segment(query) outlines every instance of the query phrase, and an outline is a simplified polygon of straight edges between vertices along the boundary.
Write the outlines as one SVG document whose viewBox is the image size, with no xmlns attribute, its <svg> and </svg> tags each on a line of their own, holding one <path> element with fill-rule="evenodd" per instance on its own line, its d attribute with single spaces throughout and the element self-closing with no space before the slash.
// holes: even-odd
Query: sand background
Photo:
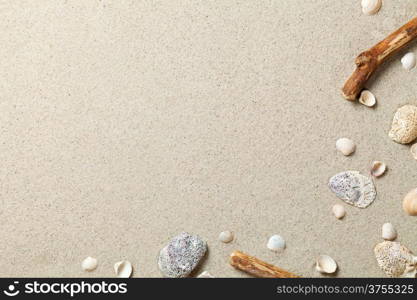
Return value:
<svg viewBox="0 0 417 300">
<path fill-rule="evenodd" d="M 355 56 L 410 19 L 417 12 L 417 1 L 385 0 L 380 13 L 371 17 L 361 14 L 360 0 L 192 1 L 0 1 L 0 252 L 1 276 L 113 276 L 113 264 L 123 258 L 133 262 L 136 277 L 160 277 L 156 262 L 158 252 L 171 237 L 182 231 L 198 234 L 209 243 L 209 253 L 202 267 L 218 277 L 245 276 L 230 267 L 227 262 L 231 250 L 238 249 L 305 276 L 319 276 L 313 269 L 314 258 L 322 253 L 334 257 L 340 266 L 339 277 L 382 276 L 373 255 L 373 247 L 380 239 L 382 223 L 392 222 L 398 231 L 400 241 L 413 250 L 417 249 L 416 218 L 406 216 L 400 207 L 404 194 L 417 185 L 417 164 L 409 154 L 409 147 L 396 144 L 387 137 L 393 114 L 401 104 L 417 103 L 417 70 L 403 71 L 397 56 L 368 86 L 380 101 L 374 110 L 347 102 L 340 95 L 340 87 L 353 70 Z M 342 203 L 327 188 L 328 178 L 338 172 L 351 169 L 367 173 L 372 160 L 384 160 L 390 171 L 376 182 L 378 197 L 372 206 L 363 210 L 346 205 L 347 215 L 343 221 L 337 221 L 330 211 L 333 204 Z M 336 138 L 351 137 L 358 145 L 353 157 L 343 157 L 334 148 Z M 287 240 L 285 253 L 275 254 L 266 249 L 267 238 L 273 234 L 280 234 Z M 83 273 L 79 263 L 87 256 L 98 257 L 100 265 L 95 272 Z M 218 242 L 217 237 L 222 230 L 233 230 L 237 240 L 227 245 Z"/>
</svg>

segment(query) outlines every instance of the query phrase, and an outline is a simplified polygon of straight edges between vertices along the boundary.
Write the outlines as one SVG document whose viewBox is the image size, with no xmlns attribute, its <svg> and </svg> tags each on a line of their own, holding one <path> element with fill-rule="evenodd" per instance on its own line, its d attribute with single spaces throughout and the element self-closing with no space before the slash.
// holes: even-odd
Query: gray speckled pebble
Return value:
<svg viewBox="0 0 417 300">
<path fill-rule="evenodd" d="M 166 277 L 175 278 L 185 277 L 189 275 L 199 263 L 207 251 L 207 244 L 198 235 L 191 235 L 185 232 L 183 232 L 171 240 L 160 252 L 158 260 L 158 266 L 161 271 Z"/>
</svg>

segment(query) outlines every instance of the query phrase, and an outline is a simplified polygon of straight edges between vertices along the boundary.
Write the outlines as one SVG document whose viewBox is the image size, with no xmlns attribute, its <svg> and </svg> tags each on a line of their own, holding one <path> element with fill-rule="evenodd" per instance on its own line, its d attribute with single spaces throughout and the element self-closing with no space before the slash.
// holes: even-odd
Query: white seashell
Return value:
<svg viewBox="0 0 417 300">
<path fill-rule="evenodd" d="M 410 152 L 415 160 L 417 160 L 417 143 L 413 145 L 412 145 L 410 149 Z"/>
<path fill-rule="evenodd" d="M 413 216 L 417 216 L 417 189 L 413 189 L 404 197 L 403 202 L 403 210 L 409 215 Z"/>
<path fill-rule="evenodd" d="M 335 204 L 337 205 L 334 205 L 332 209 L 333 213 L 337 219 L 341 219 L 345 216 L 346 212 L 345 208 L 341 205 L 339 204 Z"/>
<path fill-rule="evenodd" d="M 202 273 L 197 276 L 197 278 L 216 278 L 212 275 L 207 271 L 203 271 Z"/>
<path fill-rule="evenodd" d="M 402 144 L 407 144 L 413 142 L 417 137 L 417 106 L 411 105 L 405 105 L 398 109 L 395 114 L 393 120 L 390 132 L 389 133 L 389 137 L 396 142 Z"/>
<path fill-rule="evenodd" d="M 371 175 L 375 177 L 379 177 L 383 175 L 384 174 L 386 170 L 386 166 L 385 163 L 378 161 L 374 161 L 372 164 L 371 171 Z"/>
<path fill-rule="evenodd" d="M 353 141 L 347 138 L 341 138 L 336 141 L 336 149 L 342 153 L 343 155 L 348 156 L 352 154 L 355 151 L 356 147 Z"/>
<path fill-rule="evenodd" d="M 337 271 L 337 264 L 335 260 L 334 259 L 327 255 L 320 255 L 316 261 L 316 270 L 320 272 L 321 273 L 331 274 Z"/>
<path fill-rule="evenodd" d="M 224 231 L 219 234 L 219 240 L 224 243 L 228 243 L 232 241 L 234 238 L 234 236 L 232 232 L 228 231 Z"/>
<path fill-rule="evenodd" d="M 382 0 L 362 0 L 361 3 L 362 8 L 362 12 L 366 15 L 373 15 L 377 13 L 380 9 L 382 5 Z"/>
<path fill-rule="evenodd" d="M 412 252 L 408 249 L 397 242 L 385 241 L 376 245 L 374 249 L 375 256 L 379 266 L 389 277 L 416 277 L 416 271 L 417 257 L 413 256 Z"/>
<path fill-rule="evenodd" d="M 132 267 L 131 263 L 129 261 L 123 260 L 125 261 L 120 261 L 114 264 L 114 269 L 116 274 L 118 278 L 128 278 L 131 276 L 133 268 Z"/>
<path fill-rule="evenodd" d="M 360 103 L 364 105 L 369 107 L 373 107 L 376 103 L 376 98 L 371 92 L 367 90 L 363 90 L 360 95 L 359 100 Z"/>
<path fill-rule="evenodd" d="M 395 229 L 391 223 L 384 223 L 382 227 L 382 237 L 384 240 L 388 240 L 391 241 L 396 239 L 397 235 L 397 233 Z"/>
<path fill-rule="evenodd" d="M 82 261 L 81 266 L 84 271 L 92 271 L 96 269 L 98 264 L 98 262 L 96 258 L 91 257 L 87 257 Z"/>
<path fill-rule="evenodd" d="M 285 245 L 285 240 L 279 235 L 274 235 L 270 237 L 267 244 L 267 248 L 273 251 L 280 251 L 285 249 L 286 243 Z"/>
<path fill-rule="evenodd" d="M 328 185 L 331 191 L 335 193 L 337 197 L 349 204 L 361 208 L 366 208 L 375 200 L 376 196 L 376 192 L 375 187 L 371 179 L 367 177 L 362 175 L 357 171 L 345 171 L 337 174 L 330 178 Z"/>
<path fill-rule="evenodd" d="M 401 62 L 404 69 L 409 70 L 413 69 L 416 65 L 416 57 L 414 53 L 409 52 L 409 53 L 406 54 L 401 58 Z"/>
</svg>

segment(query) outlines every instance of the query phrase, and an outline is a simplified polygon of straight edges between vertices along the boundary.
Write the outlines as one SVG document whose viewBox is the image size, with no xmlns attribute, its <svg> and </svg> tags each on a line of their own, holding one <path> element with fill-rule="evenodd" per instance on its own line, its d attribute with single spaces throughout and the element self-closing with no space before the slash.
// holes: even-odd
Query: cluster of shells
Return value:
<svg viewBox="0 0 417 300">
<path fill-rule="evenodd" d="M 128 278 L 132 275 L 133 269 L 132 264 L 128 261 L 127 260 L 123 260 L 123 261 L 116 262 L 114 265 L 114 269 L 115 273 L 118 278 Z M 81 268 L 85 271 L 90 272 L 95 270 L 98 266 L 98 260 L 95 258 L 89 256 L 84 259 L 81 264 Z"/>
<path fill-rule="evenodd" d="M 374 249 L 375 256 L 379 266 L 389 277 L 416 277 L 417 269 L 417 257 L 413 255 L 411 251 L 398 242 L 393 242 L 397 235 L 397 233 L 391 223 L 385 223 L 382 227 L 382 236 L 385 241 L 376 245 Z M 398 108 L 394 115 L 388 135 L 394 142 L 405 145 L 411 144 L 417 140 L 417 106 L 408 104 Z M 417 216 L 417 187 L 406 194 L 403 200 L 403 209 L 409 216 Z M 382 5 L 382 0 L 362 0 L 362 9 L 365 14 L 372 14 L 378 11 Z M 404 55 L 401 59 L 401 63 L 404 69 L 409 70 L 413 69 L 416 65 L 416 57 L 414 53 L 410 52 Z M 366 105 L 374 102 L 375 97 L 368 91 L 364 91 L 361 95 L 359 102 Z M 385 165 L 380 162 L 374 162 L 371 173 L 374 177 L 385 171 Z M 412 155 L 417 161 L 417 142 L 409 148 Z"/>
<path fill-rule="evenodd" d="M 417 271 L 417 257 L 413 255 L 411 251 L 398 242 L 392 241 L 396 239 L 397 233 L 395 229 L 391 223 L 385 223 L 382 227 L 382 237 L 385 241 L 380 243 L 375 246 L 374 251 L 377 262 L 381 269 L 390 277 L 416 277 Z M 358 171 L 346 171 L 337 174 L 330 178 L 328 185 L 331 191 L 339 198 L 348 204 L 360 208 L 366 208 L 376 199 L 376 190 L 372 179 L 359 173 Z M 417 106 L 411 105 L 404 105 L 397 110 L 393 118 L 391 129 L 388 134 L 391 139 L 397 143 L 402 144 L 409 144 L 413 142 L 417 139 Z M 417 216 L 417 188 L 410 191 L 403 199 L 403 208 L 406 213 L 413 216 Z M 343 155 L 348 156 L 352 154 L 356 148 L 355 144 L 349 139 L 343 138 L 336 141 L 336 147 Z M 325 269 L 332 270 L 337 268 L 337 264 L 329 257 L 325 256 L 321 256 L 318 260 L 316 266 L 317 270 L 321 271 Z M 386 170 L 386 165 L 380 161 L 374 161 L 371 167 L 370 174 L 376 178 L 382 176 Z M 360 100 L 363 105 L 372 106 L 375 104 L 375 97 L 368 91 L 363 91 Z M 334 215 L 339 219 L 343 218 L 346 213 L 343 206 L 336 204 L 333 208 Z M 415 63 L 411 56 L 402 59 L 402 63 L 405 68 Z M 410 150 L 414 158 L 417 159 L 417 143 L 412 146 Z"/>
<path fill-rule="evenodd" d="M 413 255 L 411 251 L 399 243 L 394 241 L 397 237 L 397 233 L 394 227 L 391 223 L 385 223 L 382 227 L 382 238 L 386 240 L 376 245 L 374 249 L 374 253 L 378 264 L 383 271 L 390 277 L 411 277 L 415 278 L 417 273 L 417 257 Z M 348 204 L 361 208 L 366 208 L 376 199 L 376 191 L 372 179 L 365 176 L 356 171 L 346 171 L 337 174 L 330 178 L 329 183 L 329 188 L 339 198 Z M 394 142 L 405 145 L 411 144 L 417 140 L 417 106 L 408 104 L 399 108 L 395 113 L 392 122 L 391 128 L 388 135 Z M 403 199 L 403 209 L 408 215 L 417 216 L 417 188 L 410 191 Z M 382 0 L 361 0 L 362 10 L 365 15 L 372 15 L 378 12 L 382 5 Z M 348 156 L 354 152 L 356 147 L 351 140 L 343 138 L 337 141 L 336 147 L 343 155 Z M 359 99 L 359 103 L 369 107 L 375 106 L 376 102 L 376 97 L 368 90 L 363 90 L 360 95 Z M 403 68 L 409 71 L 416 67 L 416 57 L 414 53 L 410 52 L 404 55 L 401 59 L 401 64 Z M 382 176 L 386 170 L 386 165 L 380 161 L 374 161 L 371 167 L 370 174 L 375 178 Z M 339 204 L 333 205 L 333 212 L 337 219 L 342 219 L 346 213 L 344 207 Z M 330 258 L 323 256 L 317 264 L 317 270 L 323 265 L 335 267 Z M 412 155 L 417 161 L 417 142 L 409 148 Z"/>
<path fill-rule="evenodd" d="M 411 251 L 398 242 L 393 241 L 397 238 L 397 233 L 394 227 L 391 223 L 385 223 L 382 227 L 382 237 L 385 241 L 375 245 L 374 252 L 379 267 L 390 277 L 411 277 L 415 278 L 417 274 L 417 257 L 413 255 Z M 365 208 L 372 204 L 376 197 L 376 190 L 372 179 L 359 173 L 358 171 L 344 171 L 331 177 L 328 184 L 330 189 L 338 198 L 351 205 L 360 208 Z M 399 109 L 395 115 L 392 128 L 389 135 L 394 141 L 402 144 L 406 144 L 414 141 L 417 137 L 417 107 L 406 105 Z M 337 263 L 330 257 L 326 255 L 321 255 L 316 262 L 316 269 L 322 273 L 334 273 L 337 269 Z M 412 190 L 404 197 L 403 204 L 404 211 L 413 216 L 417 216 L 417 188 Z M 356 148 L 355 144 L 349 139 L 343 138 L 336 141 L 336 147 L 343 155 L 348 156 L 352 154 Z M 371 167 L 370 174 L 376 178 L 382 176 L 386 170 L 386 165 L 380 161 L 374 161 Z M 346 212 L 342 205 L 336 204 L 332 209 L 336 218 L 341 219 L 345 216 Z"/>
<path fill-rule="evenodd" d="M 377 262 L 381 269 L 390 277 L 416 277 L 417 271 L 417 257 L 413 255 L 411 251 L 399 243 L 394 241 L 397 236 L 397 232 L 391 223 L 385 223 L 382 227 L 382 237 L 385 241 L 380 243 L 375 246 L 374 251 Z M 360 208 L 366 208 L 376 199 L 376 190 L 372 178 L 363 175 L 356 171 L 344 171 L 331 177 L 328 184 L 330 189 L 338 198 L 351 205 Z M 417 106 L 408 104 L 401 107 L 395 112 L 390 130 L 388 134 L 391 139 L 397 143 L 406 145 L 412 143 L 417 140 Z M 408 215 L 417 216 L 417 188 L 410 191 L 403 199 L 403 209 Z M 336 149 L 346 156 L 350 156 L 355 151 L 356 145 L 349 139 L 343 138 L 336 141 Z M 336 270 L 337 265 L 332 258 L 324 255 L 319 257 L 317 261 L 316 268 L 321 272 L 326 269 L 331 271 Z M 386 170 L 386 165 L 380 161 L 374 161 L 371 166 L 370 173 L 375 178 L 382 176 Z M 367 106 L 372 107 L 377 102 L 375 97 L 370 91 L 364 90 L 360 97 L 359 102 Z M 404 68 L 409 70 L 415 66 L 415 56 L 410 54 L 406 54 L 401 61 Z M 342 205 L 337 204 L 333 206 L 333 212 L 337 219 L 341 219 L 345 216 L 346 212 Z M 415 159 L 417 159 L 417 143 L 411 146 L 410 151 Z M 376 3 L 376 1 L 367 1 L 367 3 Z"/>
</svg>

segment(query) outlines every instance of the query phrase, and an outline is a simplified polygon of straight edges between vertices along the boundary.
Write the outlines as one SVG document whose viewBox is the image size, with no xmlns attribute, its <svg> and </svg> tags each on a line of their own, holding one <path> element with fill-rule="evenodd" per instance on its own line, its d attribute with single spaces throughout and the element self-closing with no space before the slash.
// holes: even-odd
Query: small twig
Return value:
<svg viewBox="0 0 417 300">
<path fill-rule="evenodd" d="M 355 62 L 357 66 L 356 70 L 354 72 L 346 82 L 342 90 L 344 98 L 352 101 L 356 100 L 368 80 L 381 64 L 388 59 L 388 58 L 402 49 L 417 37 L 417 18 L 415 18 L 394 32 L 370 49 L 362 53 L 356 58 Z"/>
<path fill-rule="evenodd" d="M 230 264 L 237 269 L 243 271 L 256 277 L 267 278 L 296 278 L 301 277 L 294 274 L 262 261 L 254 257 L 248 255 L 239 251 L 234 251 L 230 257 Z"/>
</svg>

